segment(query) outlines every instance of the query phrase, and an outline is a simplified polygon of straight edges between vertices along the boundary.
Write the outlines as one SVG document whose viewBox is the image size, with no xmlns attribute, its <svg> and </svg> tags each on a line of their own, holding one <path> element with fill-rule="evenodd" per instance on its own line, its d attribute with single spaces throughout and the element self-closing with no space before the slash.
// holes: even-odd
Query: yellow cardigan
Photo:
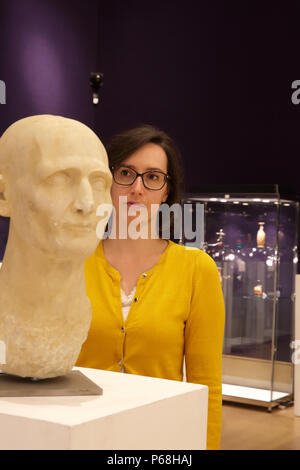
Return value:
<svg viewBox="0 0 300 470">
<path fill-rule="evenodd" d="M 224 302 L 217 268 L 213 260 L 204 251 L 184 247 L 170 241 L 156 266 L 139 277 L 134 298 L 126 322 L 123 317 L 120 293 L 120 273 L 107 262 L 101 241 L 94 254 L 86 260 L 85 271 L 87 294 L 92 304 L 93 312 L 91 327 L 77 362 L 77 366 L 115 371 L 120 371 L 123 364 L 126 373 L 182 381 L 183 377 L 183 359 L 185 355 L 187 382 L 208 385 L 209 392 L 207 449 L 218 449 L 220 445 L 222 396 L 221 373 L 222 350 L 224 327 Z"/>
</svg>

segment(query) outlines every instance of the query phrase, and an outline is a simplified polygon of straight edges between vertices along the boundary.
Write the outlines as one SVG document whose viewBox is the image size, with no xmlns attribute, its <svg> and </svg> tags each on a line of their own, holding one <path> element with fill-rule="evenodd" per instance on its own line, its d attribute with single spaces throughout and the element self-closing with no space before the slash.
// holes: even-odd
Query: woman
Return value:
<svg viewBox="0 0 300 470">
<path fill-rule="evenodd" d="M 218 270 L 213 260 L 203 251 L 196 249 L 188 249 L 173 242 L 153 235 L 153 220 L 157 218 L 157 209 L 162 202 L 171 205 L 179 200 L 179 180 L 180 170 L 177 150 L 175 144 L 165 133 L 150 126 L 142 126 L 116 136 L 108 147 L 108 155 L 113 176 L 113 182 L 111 192 L 115 215 L 114 235 L 101 242 L 93 256 L 86 261 L 86 277 L 87 293 L 93 306 L 93 319 L 88 338 L 83 347 L 77 363 L 78 366 L 103 369 L 181 381 L 183 377 L 183 365 L 185 360 L 187 381 L 209 386 L 209 401 L 207 449 L 218 449 L 220 441 L 222 396 L 221 391 L 221 366 L 224 323 L 224 305 Z M 148 227 L 148 236 L 136 238 L 137 228 L 144 234 Z M 139 227 L 134 223 L 140 212 Z"/>
</svg>

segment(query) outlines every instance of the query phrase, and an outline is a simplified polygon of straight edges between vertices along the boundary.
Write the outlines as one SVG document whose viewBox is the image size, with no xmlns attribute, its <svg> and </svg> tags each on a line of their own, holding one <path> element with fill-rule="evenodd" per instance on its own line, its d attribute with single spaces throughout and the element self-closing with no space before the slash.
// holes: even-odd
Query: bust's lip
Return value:
<svg viewBox="0 0 300 470">
<path fill-rule="evenodd" d="M 64 227 L 69 228 L 75 230 L 91 231 L 91 230 L 95 229 L 94 225 L 93 225 L 90 223 L 69 223 L 64 225 L 66 226 Z"/>
</svg>

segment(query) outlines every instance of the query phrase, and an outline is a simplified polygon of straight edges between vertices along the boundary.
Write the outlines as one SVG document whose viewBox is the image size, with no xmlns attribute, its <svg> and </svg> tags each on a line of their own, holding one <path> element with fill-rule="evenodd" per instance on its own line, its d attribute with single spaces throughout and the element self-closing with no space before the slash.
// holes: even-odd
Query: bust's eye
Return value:
<svg viewBox="0 0 300 470">
<path fill-rule="evenodd" d="M 65 172 L 58 172 L 54 174 L 49 176 L 46 181 L 47 181 L 47 183 L 55 186 L 56 185 L 61 185 L 69 183 L 71 180 L 71 175 L 67 172 L 63 171 Z"/>
<path fill-rule="evenodd" d="M 92 188 L 97 191 L 105 190 L 106 188 L 106 181 L 102 178 L 96 178 L 91 181 Z"/>
</svg>

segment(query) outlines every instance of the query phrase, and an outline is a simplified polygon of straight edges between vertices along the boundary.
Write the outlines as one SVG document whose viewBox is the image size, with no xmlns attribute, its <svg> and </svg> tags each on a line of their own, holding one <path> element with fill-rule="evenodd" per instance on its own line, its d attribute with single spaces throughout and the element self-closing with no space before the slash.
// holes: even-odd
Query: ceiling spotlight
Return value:
<svg viewBox="0 0 300 470">
<path fill-rule="evenodd" d="M 90 77 L 90 85 L 93 91 L 93 103 L 94 105 L 98 105 L 99 101 L 99 88 L 103 86 L 103 81 L 104 77 L 103 73 L 97 72 L 91 72 Z"/>
</svg>

